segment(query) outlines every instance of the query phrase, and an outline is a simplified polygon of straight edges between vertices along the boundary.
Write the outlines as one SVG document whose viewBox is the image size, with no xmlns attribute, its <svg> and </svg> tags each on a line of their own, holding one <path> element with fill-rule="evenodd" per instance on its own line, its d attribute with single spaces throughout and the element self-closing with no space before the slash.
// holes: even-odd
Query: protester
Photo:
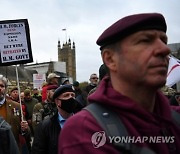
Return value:
<svg viewBox="0 0 180 154">
<path fill-rule="evenodd" d="M 89 102 L 97 104 L 114 113 L 122 122 L 127 130 L 131 145 L 126 148 L 127 142 L 124 143 L 119 140 L 114 140 L 111 144 L 109 138 L 104 139 L 104 130 L 91 114 L 86 110 L 81 111 L 69 119 L 65 125 L 60 135 L 58 146 L 59 150 L 58 154 L 76 153 L 80 154 L 89 153 L 98 154 L 113 153 L 113 154 L 134 152 L 145 153 L 170 154 L 168 153 L 179 154 L 180 152 L 180 128 L 177 123 L 174 122 L 171 115 L 171 109 L 167 97 L 163 95 L 159 89 L 166 83 L 166 79 L 168 67 L 168 57 L 170 50 L 167 45 L 166 26 L 166 22 L 163 16 L 158 13 L 147 13 L 143 14 L 138 14 L 125 17 L 119 20 L 104 31 L 97 41 L 97 44 L 100 45 L 102 60 L 107 67 L 109 72 L 109 76 L 103 78 L 95 92 L 88 97 Z M 161 139 L 166 137 L 170 137 L 173 140 L 165 142 Z M 113 125 L 105 125 L 108 127 L 114 128 L 120 123 L 116 123 Z M 109 118 L 108 112 L 102 113 L 102 116 Z M 151 143 L 149 137 L 153 137 L 157 140 Z M 133 142 L 132 137 L 140 139 L 136 142 Z M 119 129 L 113 129 L 111 130 L 114 134 Z M 146 141 L 142 142 L 142 137 L 147 137 Z M 116 144 L 119 141 L 121 146 L 117 147 Z M 179 112 L 179 107 L 175 108 Z M 156 139 L 160 136 L 160 140 Z M 136 145 L 137 148 L 133 150 Z"/>
<path fill-rule="evenodd" d="M 20 103 L 19 95 L 18 88 L 16 85 L 15 87 L 13 87 L 10 91 L 10 97 L 9 98 L 13 101 Z M 27 113 L 28 115 L 27 110 L 26 106 L 24 102 L 24 98 L 22 98 L 22 94 L 23 96 L 24 92 L 21 92 L 20 96 L 22 99 L 21 100 L 21 106 L 23 114 L 23 116 L 27 118 Z M 26 134 L 25 141 L 26 139 L 26 144 L 28 148 L 29 153 L 31 150 L 31 136 L 29 133 L 27 136 Z"/>
<path fill-rule="evenodd" d="M 35 127 L 44 119 L 49 118 L 47 117 L 51 117 L 56 114 L 57 109 L 56 105 L 53 100 L 53 97 L 55 90 L 59 87 L 55 85 L 49 85 L 47 88 L 47 99 L 42 103 L 38 103 L 34 106 L 32 120 L 33 126 L 33 130 L 35 130 Z"/>
<path fill-rule="evenodd" d="M 13 87 L 10 91 L 10 95 L 9 95 L 12 100 L 18 102 L 19 102 L 19 96 L 18 91 L 18 87 L 14 86 L 16 87 Z"/>
<path fill-rule="evenodd" d="M 98 79 L 97 74 L 94 73 L 90 75 L 90 80 L 89 78 L 90 83 L 84 88 L 82 90 L 82 94 L 85 100 L 85 105 L 89 104 L 88 103 L 87 97 L 88 97 L 90 91 L 96 87 L 97 87 L 98 81 Z"/>
<path fill-rule="evenodd" d="M 24 153 L 24 151 L 28 152 L 28 149 L 24 147 L 27 147 L 26 142 L 22 142 L 24 143 L 20 142 L 23 140 L 25 141 L 26 139 L 26 137 L 28 137 L 30 133 L 30 130 L 27 122 L 24 117 L 21 117 L 21 113 L 20 104 L 17 102 L 13 101 L 7 97 L 6 98 L 7 88 L 7 80 L 5 77 L 1 76 L 0 79 L 0 116 L 2 116 L 10 125 L 12 129 L 12 131 L 18 145 L 20 153 Z"/>
<path fill-rule="evenodd" d="M 33 110 L 34 106 L 38 103 L 38 100 L 32 97 L 31 94 L 31 90 L 29 89 L 25 89 L 24 92 L 24 102 L 26 109 L 27 113 L 26 116 L 26 120 L 27 120 L 31 130 L 31 135 L 34 136 L 34 133 L 32 123 L 32 118 Z"/>
<path fill-rule="evenodd" d="M 88 86 L 86 86 L 85 90 L 87 94 L 94 88 L 96 87 L 98 83 L 98 79 L 97 74 L 94 73 L 90 75 L 90 80 L 89 78 L 90 84 L 89 82 Z"/>
<path fill-rule="evenodd" d="M 63 127 L 65 122 L 69 117 L 73 115 L 77 103 L 75 100 L 75 94 L 72 85 L 65 85 L 61 86 L 57 89 L 56 90 L 53 96 L 53 100 L 56 104 L 58 111 L 55 115 L 50 118 L 46 119 L 41 123 L 38 125 L 35 133 L 34 140 L 32 148 L 32 153 L 35 154 L 57 154 L 58 135 Z"/>
<path fill-rule="evenodd" d="M 85 99 L 86 95 L 87 94 L 84 94 L 79 86 L 79 82 L 78 81 L 74 81 L 73 84 L 73 85 L 75 92 L 75 97 L 78 102 L 77 108 L 76 109 L 76 113 L 80 111 L 83 107 L 85 107 L 87 103 L 86 102 L 86 97 Z"/>
<path fill-rule="evenodd" d="M 99 81 L 98 85 L 100 82 L 104 77 L 105 76 L 108 74 L 106 66 L 103 64 L 102 64 L 99 69 Z M 97 86 L 91 90 L 88 94 L 88 96 L 95 92 L 98 86 Z"/>
<path fill-rule="evenodd" d="M 35 89 L 34 87 L 32 97 L 37 99 L 39 101 L 37 102 L 42 102 L 42 96 L 41 96 L 39 91 L 36 87 Z"/>
<path fill-rule="evenodd" d="M 73 84 L 73 86 L 75 90 L 75 97 L 77 97 L 77 96 L 82 94 L 82 91 L 80 87 L 79 86 L 79 82 L 78 81 L 74 81 Z"/>
<path fill-rule="evenodd" d="M 22 101 L 24 101 L 24 92 L 21 92 L 20 95 Z"/>
<path fill-rule="evenodd" d="M 70 83 L 70 82 L 68 78 L 64 78 L 66 79 L 63 79 L 61 85 L 71 84 Z"/>
<path fill-rule="evenodd" d="M 47 82 L 42 88 L 42 102 L 44 102 L 47 98 L 47 89 L 48 85 L 54 85 L 58 86 L 59 82 L 59 80 L 60 76 L 59 76 L 54 73 L 50 73 L 47 78 Z"/>
</svg>

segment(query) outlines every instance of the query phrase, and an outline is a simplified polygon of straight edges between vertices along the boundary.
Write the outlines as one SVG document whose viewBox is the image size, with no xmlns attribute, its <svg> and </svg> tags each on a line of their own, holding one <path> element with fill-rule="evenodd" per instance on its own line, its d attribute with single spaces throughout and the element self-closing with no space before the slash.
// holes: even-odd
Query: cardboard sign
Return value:
<svg viewBox="0 0 180 154">
<path fill-rule="evenodd" d="M 46 80 L 46 78 L 45 74 L 33 74 L 33 88 L 38 88 L 36 89 L 42 90 L 42 85 Z"/>
<path fill-rule="evenodd" d="M 30 40 L 29 27 L 27 19 L 22 19 L 18 20 L 12 20 L 0 21 L 0 66 L 6 65 L 23 64 L 31 62 L 33 62 L 31 46 Z"/>
</svg>

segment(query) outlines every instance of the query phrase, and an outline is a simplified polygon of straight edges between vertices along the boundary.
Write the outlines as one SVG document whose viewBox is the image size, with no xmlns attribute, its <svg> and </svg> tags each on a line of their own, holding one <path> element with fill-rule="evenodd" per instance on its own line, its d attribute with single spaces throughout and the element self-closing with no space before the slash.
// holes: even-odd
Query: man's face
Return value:
<svg viewBox="0 0 180 154">
<path fill-rule="evenodd" d="M 38 89 L 34 89 L 33 92 L 34 96 L 35 95 L 37 94 L 38 96 L 39 92 Z"/>
<path fill-rule="evenodd" d="M 31 98 L 31 94 L 28 94 L 24 95 L 24 100 L 28 101 L 31 100 L 32 96 Z"/>
<path fill-rule="evenodd" d="M 119 81 L 124 82 L 138 86 L 160 87 L 164 85 L 166 81 L 167 72 L 168 66 L 168 54 L 170 53 L 170 49 L 167 46 L 167 37 L 165 33 L 161 31 L 155 30 L 143 30 L 145 31 L 140 31 L 133 34 L 127 37 L 120 42 L 120 50 L 115 52 L 114 51 L 113 60 L 114 60 L 113 67 L 113 72 L 116 77 Z"/>
<path fill-rule="evenodd" d="M 19 97 L 18 90 L 14 90 L 10 93 L 10 97 L 11 96 L 13 100 L 18 100 Z"/>
<path fill-rule="evenodd" d="M 66 93 L 62 93 L 59 97 L 55 99 L 56 101 L 57 106 L 61 107 L 61 100 L 67 100 L 73 97 L 74 99 L 75 97 L 75 93 L 73 92 L 64 92 Z"/>
<path fill-rule="evenodd" d="M 98 81 L 98 78 L 96 74 L 92 74 L 90 77 L 90 79 L 89 79 L 92 84 L 97 85 Z"/>
<path fill-rule="evenodd" d="M 20 96 L 22 101 L 23 99 L 24 101 L 24 92 L 21 92 Z"/>
<path fill-rule="evenodd" d="M 47 90 L 47 97 L 49 101 L 52 101 L 55 90 L 56 89 L 50 89 L 52 90 Z"/>
<path fill-rule="evenodd" d="M 51 83 L 57 85 L 58 85 L 58 81 L 59 79 L 55 77 L 51 79 Z"/>
<path fill-rule="evenodd" d="M 4 98 L 6 90 L 5 85 L 0 79 L 0 100 Z"/>
</svg>

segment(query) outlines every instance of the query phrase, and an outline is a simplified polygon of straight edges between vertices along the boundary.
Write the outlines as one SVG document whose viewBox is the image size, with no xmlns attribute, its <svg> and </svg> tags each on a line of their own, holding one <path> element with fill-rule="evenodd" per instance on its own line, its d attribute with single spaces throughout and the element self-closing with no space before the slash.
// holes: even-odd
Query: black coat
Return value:
<svg viewBox="0 0 180 154">
<path fill-rule="evenodd" d="M 13 134 L 11 130 L 11 126 L 0 116 L 0 154 L 19 154 L 19 151 L 18 146 L 16 142 Z"/>
<path fill-rule="evenodd" d="M 32 154 L 57 154 L 58 149 L 57 144 L 58 146 L 58 137 L 61 129 L 59 124 L 58 117 L 58 113 L 56 113 L 53 117 L 43 120 L 37 127 L 35 131 L 35 134 L 32 149 Z"/>
</svg>

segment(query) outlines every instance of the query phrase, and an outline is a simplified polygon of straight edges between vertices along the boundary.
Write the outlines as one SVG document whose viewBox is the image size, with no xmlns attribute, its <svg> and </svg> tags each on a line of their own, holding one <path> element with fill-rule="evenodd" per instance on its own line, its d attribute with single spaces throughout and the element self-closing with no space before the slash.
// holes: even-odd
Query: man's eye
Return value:
<svg viewBox="0 0 180 154">
<path fill-rule="evenodd" d="M 142 39 L 141 38 L 140 42 L 150 42 L 150 39 L 146 38 Z"/>
</svg>

